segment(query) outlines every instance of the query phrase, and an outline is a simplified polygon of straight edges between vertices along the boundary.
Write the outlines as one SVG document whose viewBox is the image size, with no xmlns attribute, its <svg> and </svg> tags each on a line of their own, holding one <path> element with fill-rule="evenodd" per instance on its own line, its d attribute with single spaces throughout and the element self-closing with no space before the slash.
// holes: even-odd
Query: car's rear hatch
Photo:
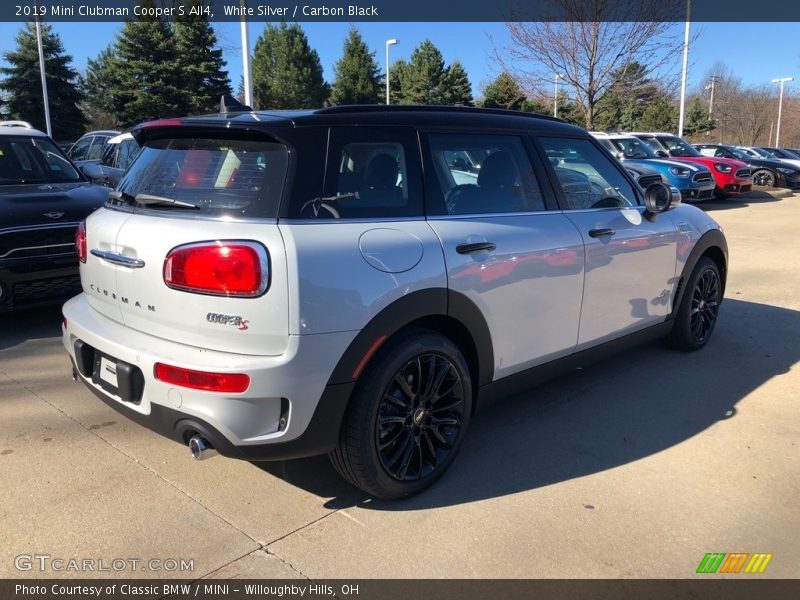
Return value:
<svg viewBox="0 0 800 600">
<path fill-rule="evenodd" d="M 144 148 L 119 185 L 110 204 L 87 219 L 87 260 L 81 268 L 82 285 L 94 309 L 136 330 L 203 349 L 250 354 L 277 355 L 285 351 L 288 343 L 288 294 L 284 245 L 275 219 L 287 172 L 288 147 L 266 137 L 223 129 L 166 127 L 139 136 Z"/>
</svg>

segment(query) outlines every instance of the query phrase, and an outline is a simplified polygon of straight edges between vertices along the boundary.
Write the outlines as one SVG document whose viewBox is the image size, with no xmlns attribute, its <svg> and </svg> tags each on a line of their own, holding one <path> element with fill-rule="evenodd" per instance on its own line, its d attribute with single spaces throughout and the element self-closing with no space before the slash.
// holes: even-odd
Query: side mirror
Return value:
<svg viewBox="0 0 800 600">
<path fill-rule="evenodd" d="M 81 171 L 91 182 L 105 184 L 107 180 L 102 168 L 98 163 L 87 163 L 79 166 Z"/>
<path fill-rule="evenodd" d="M 655 153 L 658 157 L 663 158 L 667 158 L 670 156 L 669 155 L 666 151 L 662 150 L 656 150 Z"/>
<path fill-rule="evenodd" d="M 645 208 L 645 216 L 650 219 L 656 216 L 656 215 L 669 209 L 672 203 L 673 195 L 670 186 L 663 183 L 653 183 L 646 188 L 644 196 Z"/>
</svg>

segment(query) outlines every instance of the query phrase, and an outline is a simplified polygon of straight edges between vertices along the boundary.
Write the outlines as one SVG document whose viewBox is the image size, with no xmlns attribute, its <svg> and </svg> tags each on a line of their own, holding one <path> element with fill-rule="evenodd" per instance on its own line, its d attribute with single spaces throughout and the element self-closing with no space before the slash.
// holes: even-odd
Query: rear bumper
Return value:
<svg viewBox="0 0 800 600">
<path fill-rule="evenodd" d="M 354 384 L 327 385 L 331 372 L 357 332 L 290 337 L 288 352 L 279 356 L 250 356 L 194 348 L 135 331 L 100 314 L 89 306 L 83 294 L 65 303 L 63 310 L 66 326 L 63 332 L 63 342 L 80 381 L 105 403 L 132 420 L 184 445 L 193 434 L 201 434 L 221 455 L 248 460 L 277 460 L 325 453 L 335 446 L 345 408 Z M 251 384 L 243 394 L 226 394 L 183 388 L 157 380 L 153 371 L 156 362 L 202 371 L 244 373 L 250 376 Z M 118 364 L 136 372 L 138 392 L 132 399 L 120 375 L 117 391 L 98 379 L 94 357 L 112 357 Z"/>
</svg>

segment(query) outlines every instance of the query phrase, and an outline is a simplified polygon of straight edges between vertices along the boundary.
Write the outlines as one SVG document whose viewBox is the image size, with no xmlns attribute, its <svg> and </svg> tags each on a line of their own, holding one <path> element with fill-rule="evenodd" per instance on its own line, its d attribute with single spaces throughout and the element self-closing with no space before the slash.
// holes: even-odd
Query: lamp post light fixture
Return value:
<svg viewBox="0 0 800 600">
<path fill-rule="evenodd" d="M 564 79 L 563 75 L 556 72 L 554 82 L 554 117 L 558 118 L 558 83 L 559 79 Z"/>
<path fill-rule="evenodd" d="M 389 52 L 389 46 L 395 45 L 399 43 L 399 40 L 395 39 L 390 39 L 385 41 L 386 61 L 385 67 L 386 79 L 385 83 L 386 85 L 386 104 L 389 105 L 390 103 L 390 75 Z"/>
<path fill-rule="evenodd" d="M 793 77 L 786 77 L 782 78 L 774 79 L 773 78 L 772 83 L 780 83 L 779 106 L 776 129 L 775 144 L 776 147 L 780 147 L 779 143 L 780 135 L 781 120 L 782 110 L 782 105 L 784 86 L 785 82 L 793 81 Z"/>
</svg>

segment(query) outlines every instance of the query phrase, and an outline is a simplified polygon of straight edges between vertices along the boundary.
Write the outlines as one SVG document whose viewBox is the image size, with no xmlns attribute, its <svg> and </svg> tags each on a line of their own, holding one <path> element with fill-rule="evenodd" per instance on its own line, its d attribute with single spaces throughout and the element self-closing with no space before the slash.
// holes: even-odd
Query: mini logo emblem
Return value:
<svg viewBox="0 0 800 600">
<path fill-rule="evenodd" d="M 208 322 L 216 324 L 236 326 L 241 332 L 247 330 L 249 325 L 249 321 L 240 316 L 234 315 L 228 315 L 208 312 L 206 317 Z"/>
<path fill-rule="evenodd" d="M 52 219 L 58 219 L 62 217 L 65 213 L 64 212 L 52 211 L 53 212 L 43 213 L 43 215 Z"/>
</svg>

